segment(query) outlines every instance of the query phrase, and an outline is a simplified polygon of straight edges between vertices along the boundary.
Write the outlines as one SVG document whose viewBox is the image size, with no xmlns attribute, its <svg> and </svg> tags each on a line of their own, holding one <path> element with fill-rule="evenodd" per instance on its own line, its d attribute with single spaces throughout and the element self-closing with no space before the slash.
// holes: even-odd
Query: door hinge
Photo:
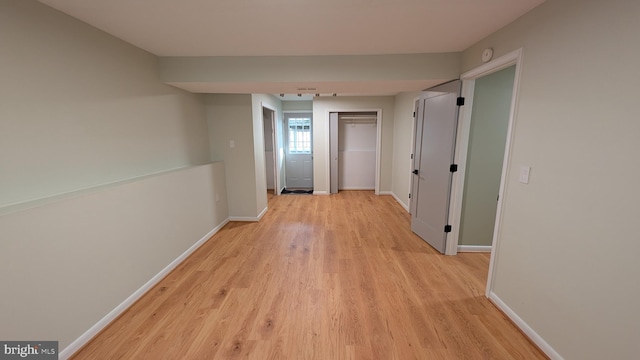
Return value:
<svg viewBox="0 0 640 360">
<path fill-rule="evenodd" d="M 410 200 L 411 198 L 411 194 L 410 192 L 408 197 L 409 197 Z"/>
<path fill-rule="evenodd" d="M 451 225 L 445 225 L 444 230 L 445 233 L 448 233 L 452 231 L 452 229 Z"/>
<path fill-rule="evenodd" d="M 456 164 L 451 164 L 450 167 L 450 172 L 457 172 L 458 170 L 458 165 Z"/>
<path fill-rule="evenodd" d="M 457 100 L 456 105 L 459 106 L 463 106 L 465 103 L 465 98 L 463 97 L 458 97 Z"/>
<path fill-rule="evenodd" d="M 411 154 L 410 157 L 412 160 L 414 158 L 414 154 Z"/>
<path fill-rule="evenodd" d="M 413 114 L 413 118 L 417 117 L 416 116 L 416 112 L 414 110 Z"/>
</svg>

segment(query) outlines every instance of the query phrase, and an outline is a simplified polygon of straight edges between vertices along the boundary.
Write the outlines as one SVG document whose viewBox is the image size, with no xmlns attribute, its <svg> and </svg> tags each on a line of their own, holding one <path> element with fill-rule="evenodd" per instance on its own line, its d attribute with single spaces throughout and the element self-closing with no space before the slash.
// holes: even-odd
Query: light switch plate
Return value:
<svg viewBox="0 0 640 360">
<path fill-rule="evenodd" d="M 524 184 L 528 184 L 530 175 L 531 167 L 527 166 L 521 166 L 520 169 L 519 178 L 519 182 Z"/>
<path fill-rule="evenodd" d="M 230 148 L 235 148 L 235 142 L 234 140 L 230 140 L 229 145 Z"/>
</svg>

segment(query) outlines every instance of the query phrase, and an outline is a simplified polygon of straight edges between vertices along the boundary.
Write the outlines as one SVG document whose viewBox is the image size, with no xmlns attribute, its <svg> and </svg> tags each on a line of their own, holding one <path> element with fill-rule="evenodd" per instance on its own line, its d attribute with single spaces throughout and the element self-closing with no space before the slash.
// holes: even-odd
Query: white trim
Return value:
<svg viewBox="0 0 640 360">
<path fill-rule="evenodd" d="M 79 350 L 90 341 L 101 331 L 112 322 L 163 279 L 173 270 L 179 265 L 190 255 L 206 242 L 229 222 L 229 217 L 195 243 L 137 290 L 121 303 L 117 306 L 90 328 L 59 353 L 59 359 L 66 360 Z"/>
<path fill-rule="evenodd" d="M 265 207 L 258 216 L 258 218 L 257 216 L 258 221 L 265 215 L 268 209 L 268 207 Z"/>
<path fill-rule="evenodd" d="M 320 191 L 314 190 L 313 193 L 313 195 L 328 195 L 331 194 L 327 191 Z"/>
<path fill-rule="evenodd" d="M 278 168 L 279 151 L 278 146 L 277 121 L 277 110 L 273 108 L 268 104 L 266 104 L 261 100 L 261 107 L 269 110 L 273 112 L 273 115 L 271 119 L 272 137 L 272 146 L 273 169 L 270 170 L 274 172 L 274 194 L 279 196 L 280 192 L 278 190 L 281 181 L 280 176 L 280 172 Z M 264 139 L 264 124 L 265 120 L 264 115 L 264 109 L 262 112 L 263 134 Z M 266 183 L 266 178 L 265 179 L 265 185 Z M 266 168 L 266 161 L 265 166 Z"/>
<path fill-rule="evenodd" d="M 381 160 L 381 154 L 382 132 L 382 109 L 377 109 L 377 122 L 376 124 L 377 128 L 376 151 L 376 157 L 375 180 L 375 187 L 374 191 L 377 196 L 380 192 L 380 182 Z"/>
<path fill-rule="evenodd" d="M 375 188 L 367 187 L 352 186 L 350 187 L 345 187 L 338 189 L 341 190 L 364 190 L 368 191 L 373 190 L 375 191 Z M 377 194 L 378 195 L 380 195 L 379 191 Z"/>
<path fill-rule="evenodd" d="M 381 195 L 391 195 L 398 203 L 401 206 L 409 213 L 410 211 L 409 205 L 404 203 L 395 193 L 387 191 L 383 192 L 381 192 Z"/>
<path fill-rule="evenodd" d="M 331 113 L 336 111 L 327 110 L 325 113 L 325 135 L 326 133 L 325 140 L 325 148 L 326 152 L 325 155 L 326 159 L 325 164 L 326 183 L 327 191 L 317 192 L 319 196 L 323 193 L 329 194 L 331 190 L 331 136 L 330 123 Z M 314 191 L 314 195 L 317 193 Z"/>
<path fill-rule="evenodd" d="M 462 80 L 469 79 L 475 79 L 480 77 L 485 76 L 503 69 L 520 62 L 522 58 L 523 52 L 522 48 L 520 48 L 493 60 L 467 72 L 462 74 L 461 77 Z"/>
<path fill-rule="evenodd" d="M 408 188 L 406 193 L 411 194 L 413 187 L 413 183 L 414 177 L 412 173 L 413 169 L 415 169 L 414 161 L 415 155 L 414 153 L 415 149 L 416 131 L 418 111 L 420 96 L 414 97 L 413 106 L 412 129 L 411 136 L 411 144 L 408 170 L 410 174 Z M 411 204 L 412 200 L 411 196 L 410 196 L 406 205 L 408 213 L 410 213 Z"/>
<path fill-rule="evenodd" d="M 515 119 L 517 113 L 518 93 L 522 69 L 523 53 L 521 48 L 496 60 L 505 59 L 498 63 L 499 66 L 496 71 L 503 69 L 511 64 L 516 64 L 511 104 L 510 111 L 503 162 L 503 166 L 499 191 L 499 200 L 497 204 L 496 218 L 494 228 L 494 234 L 492 242 L 492 251 L 490 261 L 487 283 L 486 293 L 493 291 L 494 275 L 494 271 L 501 230 L 501 225 L 503 214 L 502 209 L 506 191 L 507 191 L 506 179 L 510 166 L 512 143 L 514 133 Z M 485 70 L 482 74 L 487 74 Z"/>
<path fill-rule="evenodd" d="M 490 253 L 492 249 L 492 247 L 491 246 L 471 245 L 458 245 L 457 250 L 459 252 L 477 252 Z"/>
<path fill-rule="evenodd" d="M 234 216 L 230 216 L 229 219 L 229 221 L 245 222 L 257 222 L 261 219 L 258 217 L 250 217 Z"/>
<path fill-rule="evenodd" d="M 494 293 L 490 292 L 488 296 L 492 303 L 507 316 L 510 320 L 514 322 L 517 327 L 535 344 L 552 360 L 563 360 L 564 358 L 548 343 L 537 333 L 521 318 L 510 308 Z"/>
</svg>

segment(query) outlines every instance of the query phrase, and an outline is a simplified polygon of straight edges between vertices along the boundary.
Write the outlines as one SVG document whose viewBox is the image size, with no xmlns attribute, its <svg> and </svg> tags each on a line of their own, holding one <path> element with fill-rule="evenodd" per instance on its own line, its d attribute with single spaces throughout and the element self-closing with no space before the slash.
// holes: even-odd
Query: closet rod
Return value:
<svg viewBox="0 0 640 360">
<path fill-rule="evenodd" d="M 340 116 L 339 119 L 342 120 L 371 120 L 375 121 L 377 120 L 377 116 Z"/>
</svg>

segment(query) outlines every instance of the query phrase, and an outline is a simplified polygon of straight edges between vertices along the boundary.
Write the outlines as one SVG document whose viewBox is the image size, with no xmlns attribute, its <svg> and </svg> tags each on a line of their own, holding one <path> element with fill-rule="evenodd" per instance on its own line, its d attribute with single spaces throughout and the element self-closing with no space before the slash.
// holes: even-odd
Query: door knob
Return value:
<svg viewBox="0 0 640 360">
<path fill-rule="evenodd" d="M 418 169 L 414 169 L 412 172 L 413 174 L 418 175 L 419 172 Z"/>
</svg>

